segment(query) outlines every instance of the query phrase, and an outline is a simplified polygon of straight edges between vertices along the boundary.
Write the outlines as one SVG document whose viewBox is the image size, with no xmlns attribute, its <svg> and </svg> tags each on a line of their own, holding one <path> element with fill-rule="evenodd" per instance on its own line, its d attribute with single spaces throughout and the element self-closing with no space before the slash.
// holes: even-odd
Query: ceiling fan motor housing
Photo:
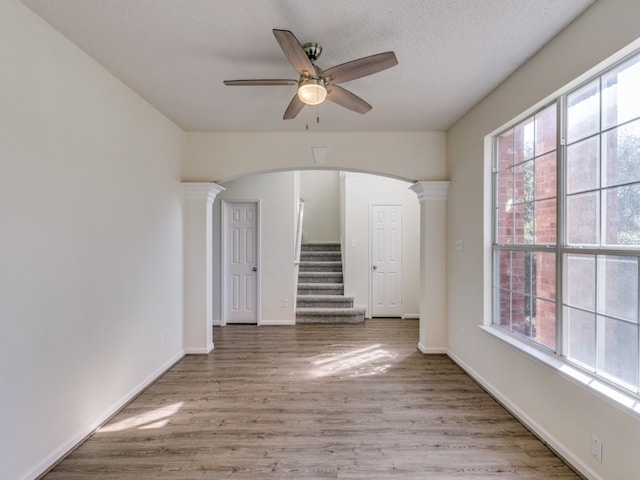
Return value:
<svg viewBox="0 0 640 480">
<path fill-rule="evenodd" d="M 322 48 L 321 44 L 313 42 L 303 44 L 303 48 L 308 57 L 312 62 L 318 59 L 322 52 Z"/>
</svg>

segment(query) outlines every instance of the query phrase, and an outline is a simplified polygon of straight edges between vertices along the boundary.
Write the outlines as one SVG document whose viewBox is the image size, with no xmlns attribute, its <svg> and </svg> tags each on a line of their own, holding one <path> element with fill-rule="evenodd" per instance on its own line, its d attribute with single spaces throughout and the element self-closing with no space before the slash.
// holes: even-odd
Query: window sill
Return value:
<svg viewBox="0 0 640 480">
<path fill-rule="evenodd" d="M 564 361 L 559 357 L 520 340 L 516 337 L 492 325 L 479 325 L 481 330 L 505 343 L 517 351 L 530 357 L 539 363 L 566 378 L 576 384 L 582 386 L 621 410 L 632 415 L 636 419 L 640 418 L 640 400 L 632 394 L 616 388 Z"/>
</svg>

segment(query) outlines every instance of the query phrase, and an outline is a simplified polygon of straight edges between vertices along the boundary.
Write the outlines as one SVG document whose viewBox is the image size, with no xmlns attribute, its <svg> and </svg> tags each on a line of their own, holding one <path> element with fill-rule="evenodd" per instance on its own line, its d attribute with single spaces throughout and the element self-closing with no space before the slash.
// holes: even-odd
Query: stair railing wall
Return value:
<svg viewBox="0 0 640 480">
<path fill-rule="evenodd" d="M 300 199 L 298 206 L 298 211 L 296 233 L 295 253 L 294 260 L 294 310 L 297 303 L 298 278 L 300 262 L 301 250 L 303 227 L 304 211 L 304 201 Z"/>
</svg>

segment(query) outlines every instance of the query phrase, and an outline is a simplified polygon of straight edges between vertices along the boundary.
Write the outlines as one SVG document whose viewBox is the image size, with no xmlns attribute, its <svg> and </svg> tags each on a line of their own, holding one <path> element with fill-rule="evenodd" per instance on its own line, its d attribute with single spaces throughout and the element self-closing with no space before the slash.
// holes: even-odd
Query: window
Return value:
<svg viewBox="0 0 640 480">
<path fill-rule="evenodd" d="M 494 218 L 493 266 L 494 324 L 599 377 L 635 393 L 640 393 L 639 261 L 640 253 L 640 53 L 563 95 L 521 122 L 494 136 L 493 196 Z"/>
<path fill-rule="evenodd" d="M 557 194 L 557 107 L 553 104 L 496 137 L 495 212 L 496 229 L 495 256 L 495 304 L 497 308 L 496 323 L 510 331 L 548 348 L 555 349 L 556 341 L 556 246 L 557 230 L 556 226 Z"/>
</svg>

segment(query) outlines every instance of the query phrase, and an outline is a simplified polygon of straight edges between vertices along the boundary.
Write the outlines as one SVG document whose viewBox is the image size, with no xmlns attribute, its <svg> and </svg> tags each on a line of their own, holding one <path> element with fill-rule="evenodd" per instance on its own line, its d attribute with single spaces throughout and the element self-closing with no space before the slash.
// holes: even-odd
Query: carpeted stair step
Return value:
<svg viewBox="0 0 640 480">
<path fill-rule="evenodd" d="M 329 261 L 334 262 L 341 262 L 341 252 L 337 251 L 302 251 L 300 255 L 300 262 L 325 262 Z"/>
<path fill-rule="evenodd" d="M 343 276 L 342 272 L 299 272 L 298 278 L 300 283 L 343 283 Z"/>
<path fill-rule="evenodd" d="M 298 295 L 344 295 L 344 287 L 343 283 L 298 283 Z"/>
<path fill-rule="evenodd" d="M 334 295 L 298 295 L 297 300 L 297 306 L 300 308 L 353 308 L 354 296 Z"/>
<path fill-rule="evenodd" d="M 301 252 L 310 251 L 328 251 L 341 252 L 341 245 L 338 243 L 305 243 L 301 245 Z"/>
<path fill-rule="evenodd" d="M 301 261 L 299 267 L 299 272 L 342 272 L 342 265 L 341 261 Z"/>
<path fill-rule="evenodd" d="M 365 307 L 353 307 L 349 308 L 298 308 L 296 311 L 296 323 L 360 323 L 364 321 L 365 317 Z"/>
</svg>

